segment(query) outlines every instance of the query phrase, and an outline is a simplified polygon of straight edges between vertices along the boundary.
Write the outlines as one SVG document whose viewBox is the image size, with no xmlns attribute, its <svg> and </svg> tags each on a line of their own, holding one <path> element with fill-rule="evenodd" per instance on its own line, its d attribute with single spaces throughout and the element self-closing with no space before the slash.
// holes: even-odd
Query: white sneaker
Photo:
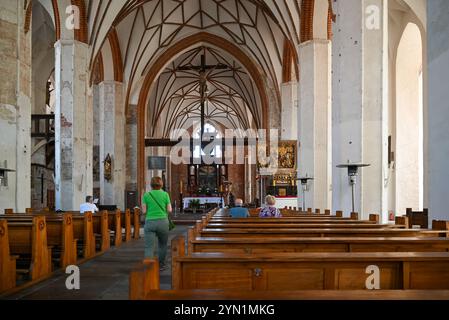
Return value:
<svg viewBox="0 0 449 320">
<path fill-rule="evenodd" d="M 160 264 L 160 271 L 163 271 L 168 269 L 168 266 L 166 264 L 162 264 L 161 266 Z"/>
</svg>

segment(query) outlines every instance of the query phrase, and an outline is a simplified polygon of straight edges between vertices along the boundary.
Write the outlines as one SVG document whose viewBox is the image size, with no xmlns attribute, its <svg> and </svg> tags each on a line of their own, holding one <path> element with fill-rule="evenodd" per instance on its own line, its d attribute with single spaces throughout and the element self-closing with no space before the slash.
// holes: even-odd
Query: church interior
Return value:
<svg viewBox="0 0 449 320">
<path fill-rule="evenodd" d="M 19 0 L 1 0 L 0 5 L 0 205 L 0 299 L 264 299 L 376 299 L 449 299 L 449 31 L 449 2 L 442 0 Z M 177 227 L 168 232 L 167 270 L 156 257 L 144 257 L 150 209 L 145 199 L 159 179 L 170 200 L 167 214 Z M 68 268 L 81 276 L 81 288 L 67 286 Z M 249 217 L 232 218 L 232 208 L 243 206 Z M 265 207 L 273 207 L 280 217 L 260 218 Z M 99 211 L 84 212 L 79 207 L 90 201 Z"/>
</svg>

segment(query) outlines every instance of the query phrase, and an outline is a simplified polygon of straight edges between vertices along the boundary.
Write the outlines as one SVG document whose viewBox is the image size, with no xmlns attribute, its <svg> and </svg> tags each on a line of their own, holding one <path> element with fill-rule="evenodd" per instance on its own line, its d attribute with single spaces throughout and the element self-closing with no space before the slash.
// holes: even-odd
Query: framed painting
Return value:
<svg viewBox="0 0 449 320">
<path fill-rule="evenodd" d="M 283 169 L 294 169 L 296 168 L 297 148 L 297 141 L 293 140 L 291 141 L 280 141 L 278 147 L 278 168 Z"/>
</svg>

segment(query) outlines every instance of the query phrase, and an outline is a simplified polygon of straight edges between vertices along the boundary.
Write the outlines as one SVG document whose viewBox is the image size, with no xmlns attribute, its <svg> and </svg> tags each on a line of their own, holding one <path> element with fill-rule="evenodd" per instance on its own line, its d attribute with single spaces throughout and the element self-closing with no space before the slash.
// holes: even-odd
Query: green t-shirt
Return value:
<svg viewBox="0 0 449 320">
<path fill-rule="evenodd" d="M 167 205 L 171 203 L 170 198 L 168 193 L 162 190 L 153 190 L 152 191 L 144 193 L 143 200 L 147 208 L 146 216 L 146 220 L 153 220 L 162 219 L 167 217 L 167 213 L 166 209 Z M 154 201 L 156 200 L 159 204 L 159 205 Z M 149 195 L 150 192 L 153 197 Z"/>
</svg>

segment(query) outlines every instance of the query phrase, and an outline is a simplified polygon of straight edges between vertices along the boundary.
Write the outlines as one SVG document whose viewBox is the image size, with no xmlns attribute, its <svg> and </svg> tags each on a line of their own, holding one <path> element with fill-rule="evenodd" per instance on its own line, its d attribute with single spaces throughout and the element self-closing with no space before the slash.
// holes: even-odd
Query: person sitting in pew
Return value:
<svg viewBox="0 0 449 320">
<path fill-rule="evenodd" d="M 235 207 L 231 208 L 230 210 L 230 214 L 232 218 L 245 218 L 250 216 L 248 209 L 243 207 L 243 200 L 241 199 L 236 199 L 235 202 Z"/>
<path fill-rule="evenodd" d="M 263 217 L 277 217 L 275 218 L 282 217 L 282 216 L 279 209 L 275 207 L 275 202 L 276 200 L 274 196 L 268 195 L 265 197 L 266 207 L 262 208 L 259 213 L 259 217 L 265 218 Z"/>
<path fill-rule="evenodd" d="M 93 203 L 93 197 L 91 196 L 86 196 L 86 202 L 80 205 L 80 213 L 90 212 L 94 213 L 99 211 L 98 207 Z"/>
</svg>

